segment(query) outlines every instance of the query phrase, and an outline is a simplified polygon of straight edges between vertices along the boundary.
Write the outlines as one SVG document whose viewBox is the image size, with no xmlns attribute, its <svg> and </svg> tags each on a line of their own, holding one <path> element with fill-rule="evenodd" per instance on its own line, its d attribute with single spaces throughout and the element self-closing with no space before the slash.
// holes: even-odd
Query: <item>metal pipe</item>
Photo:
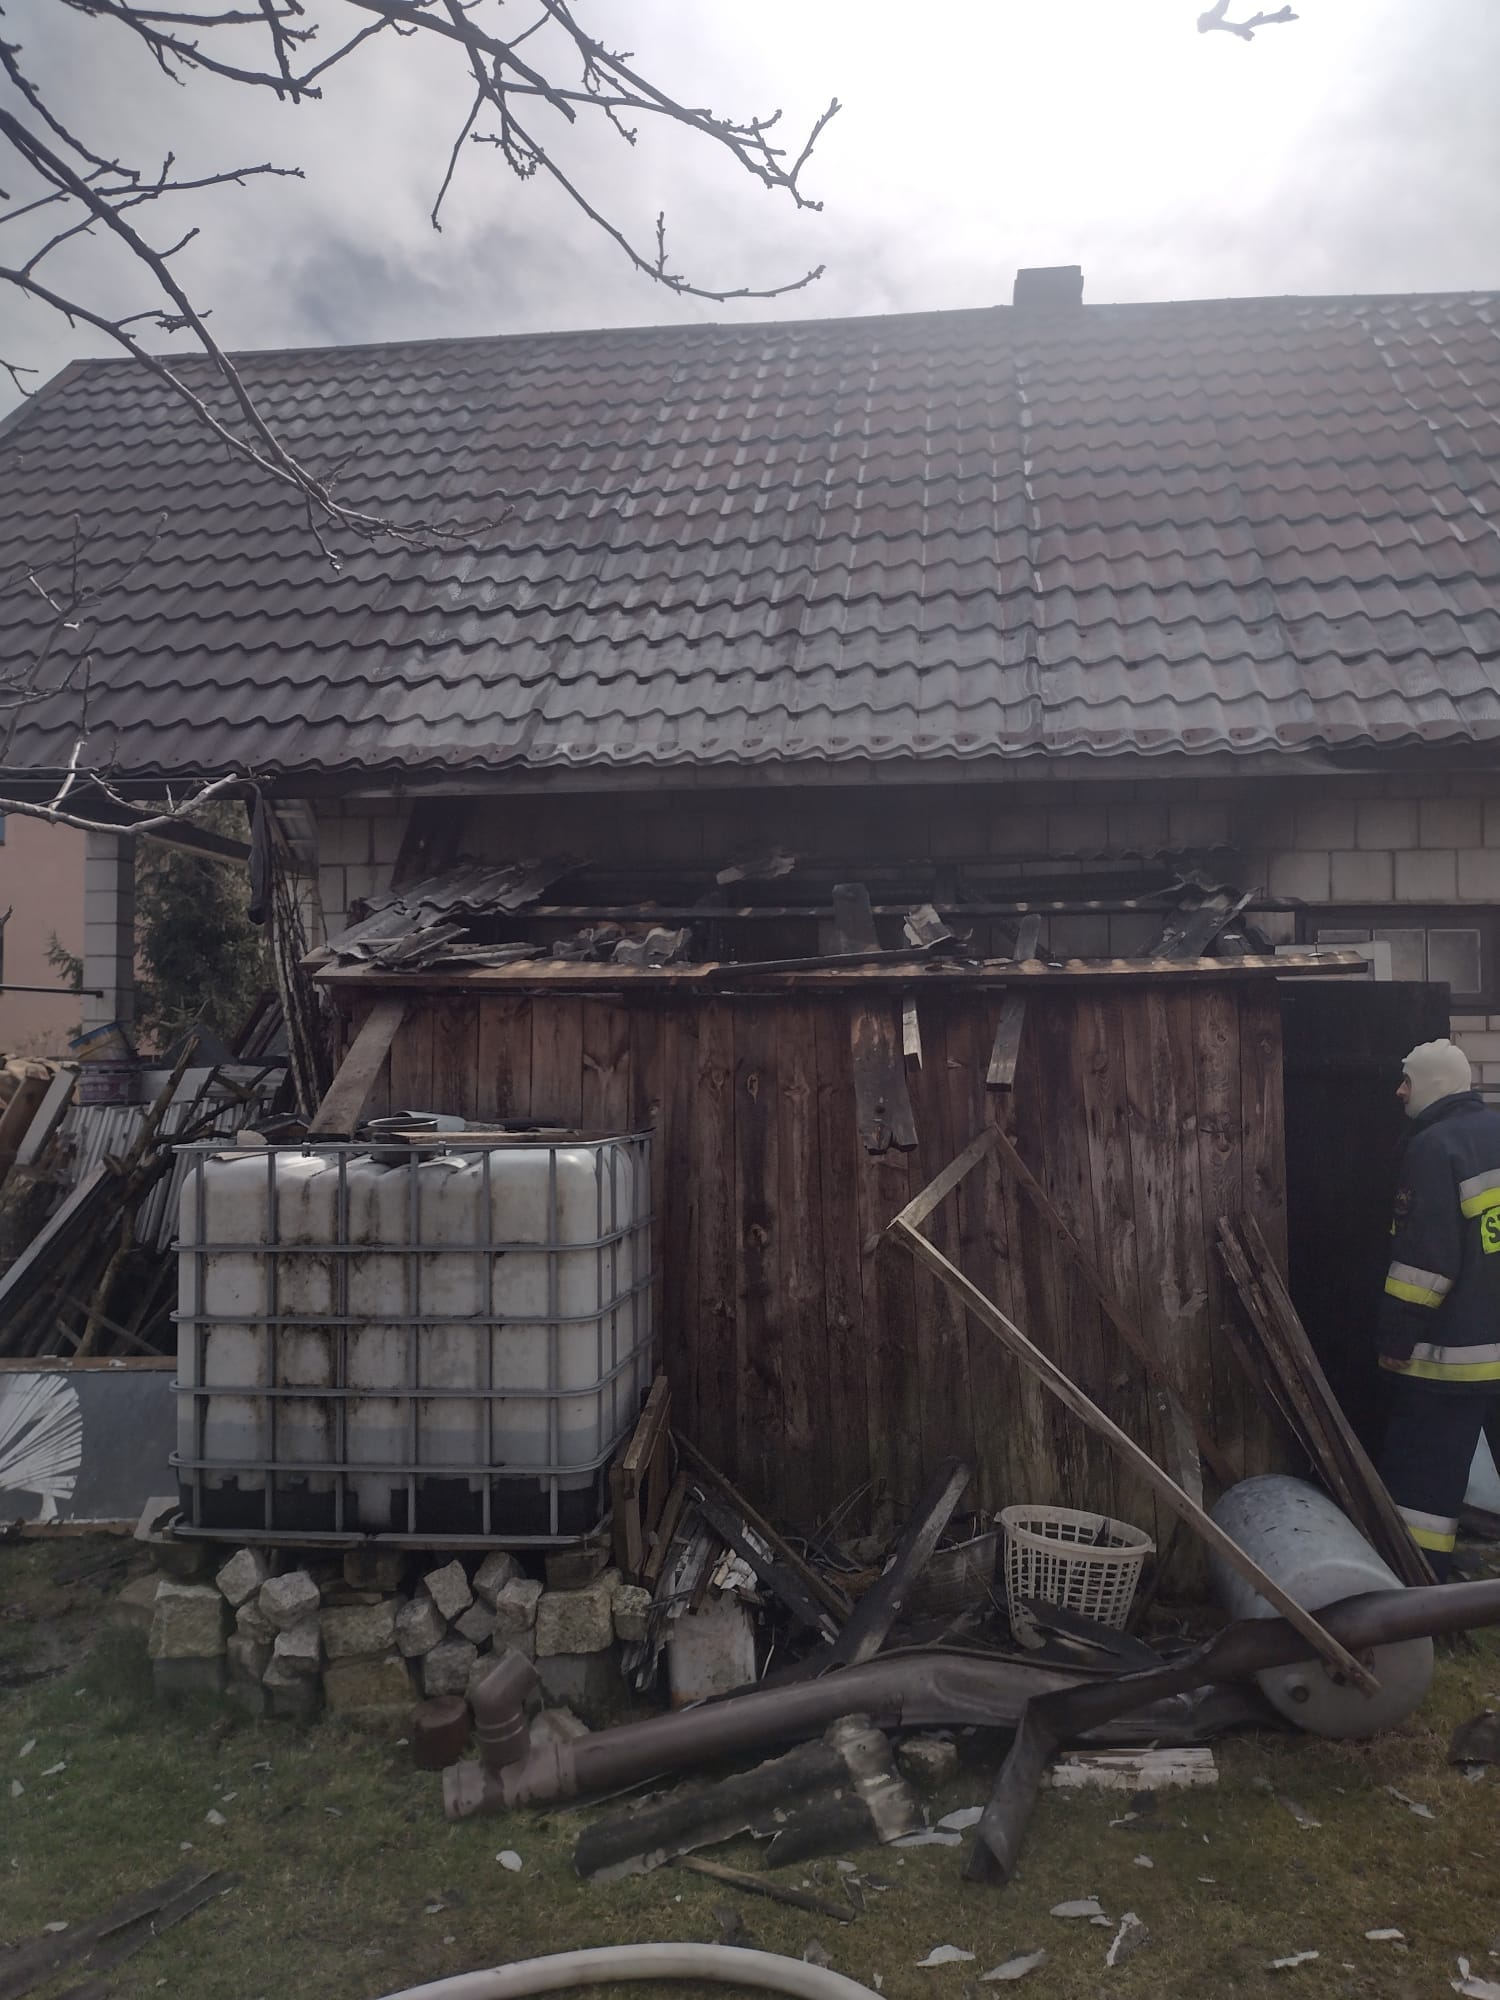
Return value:
<svg viewBox="0 0 1500 2000">
<path fill-rule="evenodd" d="M 497 1770 L 472 1761 L 452 1766 L 444 1778 L 445 1810 L 450 1818 L 612 1789 L 650 1774 L 671 1771 L 819 1734 L 833 1721 L 852 1712 L 870 1716 L 876 1727 L 980 1726 L 1014 1728 L 1031 1698 L 1076 1687 L 1076 1676 L 1025 1664 L 938 1652 L 916 1652 L 831 1672 L 812 1682 L 762 1689 L 704 1706 L 594 1733 L 576 1743 L 548 1744 Z M 471 1701 L 481 1742 L 515 1727 L 511 1715 L 524 1695 L 509 1652 L 474 1690 Z M 1158 1710 L 1135 1735 L 1153 1740 L 1173 1717 Z"/>
<path fill-rule="evenodd" d="M 444 1774 L 445 1811 L 450 1819 L 625 1786 L 645 1778 L 815 1735 L 841 1714 L 864 1713 L 879 1727 L 977 1726 L 1016 1729 L 1031 1700 L 1066 1695 L 1066 1741 L 1109 1725 L 1114 1742 L 1159 1735 L 1162 1711 L 1146 1706 L 1212 1683 L 1249 1678 L 1260 1671 L 1315 1656 L 1311 1643 L 1283 1618 L 1236 1621 L 1183 1660 L 1092 1683 L 1037 1667 L 936 1653 L 914 1653 L 831 1672 L 812 1682 L 756 1691 L 709 1705 L 595 1733 L 575 1743 L 543 1746 L 491 1773 L 477 1763 L 460 1763 Z M 1500 1623 L 1500 1579 L 1473 1583 L 1366 1593 L 1330 1606 L 1320 1622 L 1344 1646 L 1359 1651 L 1409 1638 Z M 478 1726 L 503 1733 L 517 1699 L 515 1673 L 504 1655 L 471 1698 Z"/>
</svg>

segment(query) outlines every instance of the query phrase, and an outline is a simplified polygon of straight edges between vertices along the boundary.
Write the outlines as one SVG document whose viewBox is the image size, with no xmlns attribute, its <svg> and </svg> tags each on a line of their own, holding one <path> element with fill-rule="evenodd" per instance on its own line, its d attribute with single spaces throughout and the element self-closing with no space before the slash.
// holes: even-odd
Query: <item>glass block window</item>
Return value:
<svg viewBox="0 0 1500 2000">
<path fill-rule="evenodd" d="M 1299 919 L 1299 941 L 1334 947 L 1380 941 L 1389 945 L 1393 980 L 1441 983 L 1449 987 L 1451 1004 L 1456 1012 L 1499 1009 L 1496 948 L 1497 921 L 1488 912 L 1403 908 L 1398 914 L 1388 908 L 1364 910 L 1304 910 Z"/>
</svg>

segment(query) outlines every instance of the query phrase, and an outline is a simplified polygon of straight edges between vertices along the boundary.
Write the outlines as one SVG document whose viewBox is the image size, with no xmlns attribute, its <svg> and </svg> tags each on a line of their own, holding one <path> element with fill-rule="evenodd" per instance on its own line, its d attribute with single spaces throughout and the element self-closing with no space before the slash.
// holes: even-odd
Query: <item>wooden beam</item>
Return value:
<svg viewBox="0 0 1500 2000">
<path fill-rule="evenodd" d="M 834 939 L 833 950 L 839 953 L 852 953 L 880 949 L 868 889 L 862 882 L 834 884 L 832 894 Z"/>
<path fill-rule="evenodd" d="M 1123 1459 L 1214 1553 L 1234 1569 L 1306 1639 L 1323 1659 L 1367 1692 L 1376 1692 L 1379 1684 L 1363 1665 L 1341 1645 L 1297 1601 L 1243 1551 L 1147 1454 L 933 1244 L 898 1215 L 888 1228 L 1016 1359 L 1031 1370 L 1047 1389 Z"/>
<path fill-rule="evenodd" d="M 944 1199 L 995 1146 L 1001 1135 L 997 1126 L 986 1126 L 952 1162 L 946 1167 L 901 1210 L 895 1220 L 913 1228 L 919 1227 Z"/>
<path fill-rule="evenodd" d="M 1012 990 L 1005 994 L 986 1076 L 986 1085 L 989 1089 L 1009 1091 L 1013 1088 L 1026 1012 L 1027 1000 L 1024 991 Z"/>
<path fill-rule="evenodd" d="M 406 1015 L 408 1003 L 405 997 L 382 998 L 370 1009 L 311 1122 L 309 1137 L 351 1140 L 377 1078 Z"/>
<path fill-rule="evenodd" d="M 847 1596 L 823 1577 L 797 1554 L 774 1527 L 746 1501 L 744 1497 L 695 1445 L 679 1432 L 673 1432 L 680 1454 L 694 1473 L 716 1486 L 754 1532 L 841 1625 L 850 1615 L 851 1605 Z"/>
<path fill-rule="evenodd" d="M 916 1069 L 921 1069 L 923 1059 L 921 1034 L 916 995 L 908 993 L 902 999 L 902 1036 L 903 1054 L 907 1062 Z"/>
<path fill-rule="evenodd" d="M 1352 1429 L 1329 1384 L 1256 1219 L 1247 1217 L 1239 1241 L 1228 1218 L 1220 1218 L 1218 1232 L 1221 1251 L 1249 1319 L 1260 1337 L 1271 1368 L 1302 1434 L 1302 1444 L 1338 1501 L 1405 1584 L 1419 1587 L 1437 1581 L 1424 1553 L 1414 1541 L 1381 1476 Z"/>
<path fill-rule="evenodd" d="M 4 1181 L 43 1104 L 51 1094 L 55 1079 L 44 1075 L 37 1077 L 17 1077 L 15 1090 L 0 1116 L 0 1184 Z"/>
<path fill-rule="evenodd" d="M 880 1155 L 893 1147 L 902 1151 L 914 1151 L 918 1141 L 896 1021 L 889 1005 L 859 1004 L 851 1010 L 850 1027 L 852 1061 L 860 1137 L 866 1151 Z"/>
<path fill-rule="evenodd" d="M 37 1165 L 71 1103 L 77 1079 L 77 1068 L 64 1067 L 55 1074 L 19 1146 L 14 1164 L 23 1170 Z"/>
<path fill-rule="evenodd" d="M 1211 1434 L 1184 1406 L 1178 1389 L 1156 1357 L 1145 1335 L 1120 1305 L 1110 1287 L 1042 1185 L 1034 1177 L 1006 1132 L 994 1127 L 994 1150 L 1041 1220 L 1074 1263 L 1104 1314 L 1152 1383 L 1183 1416 L 1200 1454 L 1223 1486 L 1228 1487 L 1241 1477 Z"/>
<path fill-rule="evenodd" d="M 841 1923 L 852 1922 L 855 1913 L 852 1907 L 842 1908 L 825 1898 L 785 1886 L 768 1878 L 697 1856 L 674 1856 L 673 1865 L 724 1885 L 823 1916 Z"/>
<path fill-rule="evenodd" d="M 543 960 L 448 971 L 399 971 L 372 965 L 324 966 L 315 972 L 319 983 L 356 989 L 386 987 L 409 991 L 496 989 L 512 992 L 570 992 L 602 994 L 711 988 L 715 997 L 732 997 L 735 986 L 746 993 L 923 986 L 986 989 L 1049 984 L 1067 988 L 1113 981 L 1131 984 L 1233 982 L 1341 975 L 1367 977 L 1368 963 L 1357 951 L 1328 950 L 1318 953 L 1191 960 L 1075 959 L 1056 965 L 1041 960 L 1019 963 L 1009 959 L 974 962 L 925 959 L 904 950 L 882 955 L 878 963 L 863 962 L 858 954 L 827 960 L 780 960 L 776 971 L 724 962 L 654 967 Z"/>
</svg>

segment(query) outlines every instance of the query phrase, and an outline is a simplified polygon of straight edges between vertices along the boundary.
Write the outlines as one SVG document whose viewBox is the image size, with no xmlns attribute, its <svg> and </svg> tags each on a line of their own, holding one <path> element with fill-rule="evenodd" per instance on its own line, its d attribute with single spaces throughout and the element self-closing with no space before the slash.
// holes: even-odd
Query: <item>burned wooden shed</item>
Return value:
<svg viewBox="0 0 1500 2000">
<path fill-rule="evenodd" d="M 659 1347 L 679 1425 L 752 1497 L 805 1530 L 834 1513 L 871 1519 L 907 1507 L 936 1464 L 957 1452 L 976 1459 L 984 1509 L 1023 1500 L 1092 1506 L 1151 1523 L 1153 1501 L 883 1234 L 892 1217 L 992 1120 L 1012 1136 L 1022 1172 L 993 1157 L 932 1215 L 931 1234 L 952 1260 L 1011 1313 L 1083 1389 L 1170 1465 L 1161 1401 L 1065 1239 L 1071 1235 L 1184 1403 L 1222 1478 L 1267 1468 L 1275 1446 L 1224 1336 L 1231 1309 L 1213 1240 L 1220 1215 L 1252 1218 L 1280 1262 L 1288 1241 L 1281 997 L 1296 976 L 1363 974 L 1354 956 L 1147 961 L 883 963 L 765 971 L 724 963 L 650 967 L 547 962 L 416 973 L 363 964 L 324 970 L 349 1042 L 390 1042 L 369 1085 L 365 1115 L 435 1109 L 486 1127 L 515 1120 L 597 1131 L 653 1130 Z M 1011 1088 L 988 1082 L 1004 1018 L 1026 999 Z"/>
</svg>

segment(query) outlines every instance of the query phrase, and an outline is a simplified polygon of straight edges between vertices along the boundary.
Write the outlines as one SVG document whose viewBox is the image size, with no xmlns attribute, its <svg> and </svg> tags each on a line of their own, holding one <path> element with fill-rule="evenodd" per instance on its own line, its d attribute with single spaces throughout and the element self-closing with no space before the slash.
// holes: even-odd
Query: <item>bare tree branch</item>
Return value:
<svg viewBox="0 0 1500 2000">
<path fill-rule="evenodd" d="M 374 37 L 389 32 L 451 45 L 465 75 L 462 103 L 430 215 L 436 229 L 468 145 L 495 147 L 519 180 L 543 174 L 642 274 L 676 294 L 716 301 L 774 297 L 814 282 L 823 266 L 767 286 L 708 284 L 668 266 L 660 217 L 653 244 L 613 218 L 516 106 L 542 104 L 561 119 L 565 135 L 592 121 L 633 146 L 645 121 L 682 129 L 799 208 L 817 209 L 800 180 L 815 143 L 840 106 L 833 100 L 795 151 L 779 143 L 779 113 L 740 119 L 681 102 L 649 78 L 628 52 L 611 50 L 583 25 L 571 0 L 536 0 L 536 15 L 512 35 L 506 0 L 329 0 L 325 20 L 361 21 L 325 58 L 315 60 L 319 28 L 300 0 L 267 0 L 176 8 L 156 0 L 33 0 L 84 16 L 102 33 L 122 29 L 168 79 L 184 85 L 200 74 L 303 106 L 321 101 L 328 80 Z M 132 211 L 298 169 L 263 164 L 179 175 L 171 151 L 158 171 L 114 158 L 25 71 L 19 42 L 0 39 L 0 67 L 19 101 L 0 110 L 0 139 L 33 181 L 14 198 L 0 193 L 0 226 L 55 210 L 55 223 L 0 269 L 0 280 L 77 325 L 91 326 L 149 368 L 231 450 L 301 495 L 325 553 L 338 560 L 322 529 L 421 546 L 459 539 L 452 525 L 406 524 L 344 504 L 328 474 L 297 459 L 280 441 L 207 324 L 209 311 L 176 276 L 170 261 L 195 237 L 196 225 L 161 243 L 129 217 Z M 70 280 L 49 277 L 57 252 L 96 233 L 110 236 L 148 277 L 160 304 L 144 312 L 120 313 Z M 170 358 L 149 353 L 136 329 L 148 324 L 166 334 L 189 333 L 208 362 L 223 405 L 189 385 Z M 5 356 L 0 368 L 19 389 L 24 361 Z M 498 122 L 494 132 L 476 129 L 487 113 Z"/>
<path fill-rule="evenodd" d="M 200 77 L 308 109 L 350 74 L 357 52 L 382 34 L 417 39 L 451 54 L 454 127 L 430 216 L 435 230 L 470 146 L 495 148 L 520 181 L 542 175 L 647 278 L 675 294 L 718 301 L 772 297 L 814 282 L 822 266 L 770 286 L 703 283 L 668 265 L 665 216 L 637 235 L 584 186 L 573 135 L 602 130 L 632 147 L 643 129 L 678 129 L 799 209 L 819 209 L 800 183 L 815 144 L 840 106 L 833 99 L 799 147 L 783 143 L 779 113 L 739 118 L 680 101 L 652 80 L 630 52 L 610 49 L 583 25 L 572 0 L 536 0 L 514 33 L 508 0 L 327 0 L 316 20 L 301 0 L 191 0 L 29 0 L 31 11 L 62 6 L 184 88 Z M 301 501 L 310 530 L 335 566 L 344 542 L 389 539 L 415 550 L 473 540 L 473 527 L 404 519 L 347 504 L 336 489 L 343 467 L 312 465 L 286 446 L 209 325 L 211 313 L 173 262 L 203 225 L 155 227 L 184 198 L 210 196 L 270 175 L 300 178 L 300 169 L 264 163 L 182 171 L 170 142 L 159 165 L 117 158 L 97 136 L 83 95 L 32 76 L 20 40 L 0 38 L 0 160 L 8 154 L 21 179 L 0 170 L 0 226 L 9 226 L 0 285 L 106 338 L 152 375 L 222 446 Z M 201 779 L 125 830 L 118 821 L 137 812 L 113 773 L 90 760 L 91 626 L 101 604 L 157 553 L 161 522 L 128 562 L 96 560 L 78 522 L 70 545 L 45 561 L 32 559 L 0 589 L 19 605 L 22 653 L 0 665 L 0 769 L 10 765 L 21 727 L 44 711 L 49 736 L 71 745 L 60 776 L 0 801 L 0 810 L 85 829 L 150 831 L 186 817 L 225 790 L 254 781 L 252 772 Z M 109 262 L 87 257 L 88 244 L 113 245 L 148 282 L 151 303 L 116 305 L 104 289 Z M 152 333 L 192 336 L 196 372 L 147 346 Z M 0 371 L 22 395 L 29 369 L 20 357 L 0 357 Z M 560 136 L 549 140 L 533 118 L 555 113 Z M 319 27 L 332 25 L 332 53 L 319 57 Z"/>
<path fill-rule="evenodd" d="M 1215 0 L 1215 5 L 1198 17 L 1197 26 L 1200 34 L 1219 30 L 1232 34 L 1245 41 L 1253 41 L 1256 30 L 1263 26 L 1293 22 L 1299 18 L 1288 4 L 1273 12 L 1260 11 L 1243 21 L 1231 21 L 1226 18 L 1231 0 Z"/>
</svg>

